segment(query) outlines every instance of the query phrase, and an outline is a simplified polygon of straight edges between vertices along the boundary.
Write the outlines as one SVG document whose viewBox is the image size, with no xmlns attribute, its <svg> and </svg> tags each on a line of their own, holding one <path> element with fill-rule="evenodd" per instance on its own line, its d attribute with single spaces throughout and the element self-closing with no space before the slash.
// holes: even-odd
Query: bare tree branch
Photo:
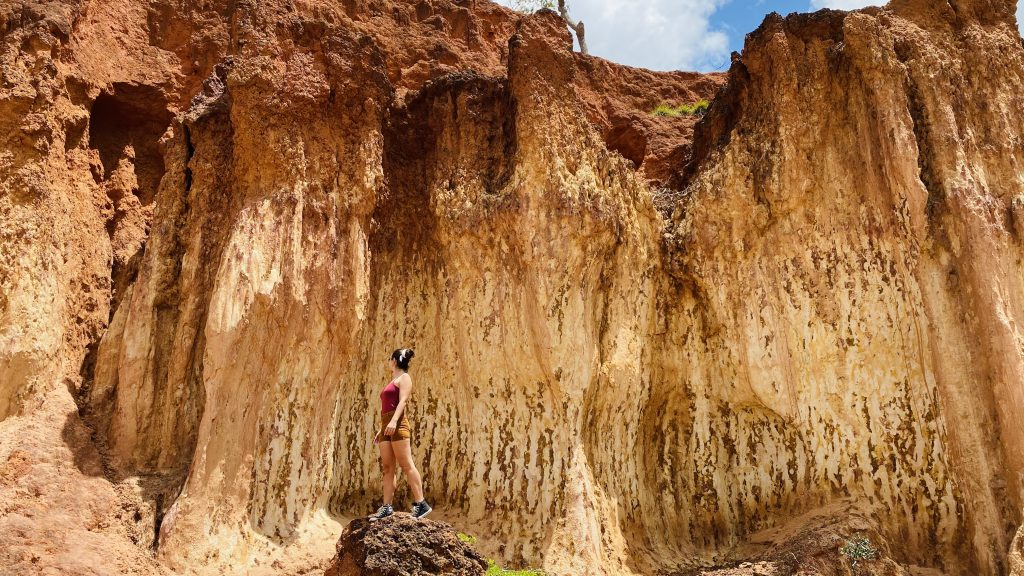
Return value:
<svg viewBox="0 0 1024 576">
<path fill-rule="evenodd" d="M 561 16 L 570 28 L 575 32 L 580 48 L 580 52 L 584 54 L 588 54 L 588 51 L 585 39 L 585 33 L 584 24 L 582 21 L 578 22 L 573 21 L 570 16 L 568 10 L 565 0 L 558 0 L 558 9 Z"/>
</svg>

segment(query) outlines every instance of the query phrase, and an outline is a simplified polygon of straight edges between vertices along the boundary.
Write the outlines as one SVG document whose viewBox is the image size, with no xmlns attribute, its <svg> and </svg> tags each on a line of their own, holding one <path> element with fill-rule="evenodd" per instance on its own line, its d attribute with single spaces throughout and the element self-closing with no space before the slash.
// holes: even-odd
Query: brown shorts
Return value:
<svg viewBox="0 0 1024 576">
<path fill-rule="evenodd" d="M 389 441 L 394 442 L 411 438 L 411 430 L 404 410 L 394 433 L 389 437 L 385 437 L 385 431 L 392 418 L 394 411 L 391 411 L 382 413 L 382 420 L 379 432 L 378 441 Z"/>
</svg>

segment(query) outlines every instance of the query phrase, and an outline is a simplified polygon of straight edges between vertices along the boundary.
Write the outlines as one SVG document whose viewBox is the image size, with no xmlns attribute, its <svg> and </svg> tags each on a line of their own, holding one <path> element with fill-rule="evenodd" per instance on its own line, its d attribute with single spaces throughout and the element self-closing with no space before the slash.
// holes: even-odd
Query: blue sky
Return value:
<svg viewBox="0 0 1024 576">
<path fill-rule="evenodd" d="M 853 9 L 869 5 L 882 5 L 884 1 L 860 0 L 569 0 L 571 15 L 585 23 L 590 52 L 617 62 L 659 70 L 727 70 L 731 51 L 741 51 L 745 34 L 755 29 L 767 14 L 773 11 L 783 14 L 812 11 L 824 8 Z M 1018 6 L 1018 22 L 1024 21 L 1024 0 Z M 496 0 L 504 5 L 513 5 L 516 0 Z"/>
</svg>

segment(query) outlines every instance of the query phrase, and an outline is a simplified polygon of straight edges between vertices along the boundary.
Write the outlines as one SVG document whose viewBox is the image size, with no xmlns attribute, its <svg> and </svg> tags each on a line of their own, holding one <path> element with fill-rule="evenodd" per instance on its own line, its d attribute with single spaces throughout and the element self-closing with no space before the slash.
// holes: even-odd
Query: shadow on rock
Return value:
<svg viewBox="0 0 1024 576">
<path fill-rule="evenodd" d="M 410 575 L 451 575 L 468 576 L 485 574 L 487 563 L 483 557 L 464 542 L 460 541 L 455 530 L 448 523 L 425 520 L 416 521 L 408 513 L 397 513 L 380 521 L 372 522 L 365 518 L 356 519 L 350 522 L 343 532 L 337 544 L 337 555 L 325 572 L 325 576 L 387 576 Z"/>
</svg>

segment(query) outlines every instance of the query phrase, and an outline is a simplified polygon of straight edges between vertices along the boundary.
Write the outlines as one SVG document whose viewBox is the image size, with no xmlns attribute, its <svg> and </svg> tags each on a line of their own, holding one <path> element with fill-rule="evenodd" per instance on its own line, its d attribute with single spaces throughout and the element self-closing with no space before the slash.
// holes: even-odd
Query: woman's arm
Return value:
<svg viewBox="0 0 1024 576">
<path fill-rule="evenodd" d="M 403 413 L 408 399 L 411 394 L 412 388 L 411 376 L 406 373 L 401 376 L 398 383 L 400 393 L 400 397 L 394 414 L 386 430 L 386 434 L 393 433 Z"/>
</svg>

